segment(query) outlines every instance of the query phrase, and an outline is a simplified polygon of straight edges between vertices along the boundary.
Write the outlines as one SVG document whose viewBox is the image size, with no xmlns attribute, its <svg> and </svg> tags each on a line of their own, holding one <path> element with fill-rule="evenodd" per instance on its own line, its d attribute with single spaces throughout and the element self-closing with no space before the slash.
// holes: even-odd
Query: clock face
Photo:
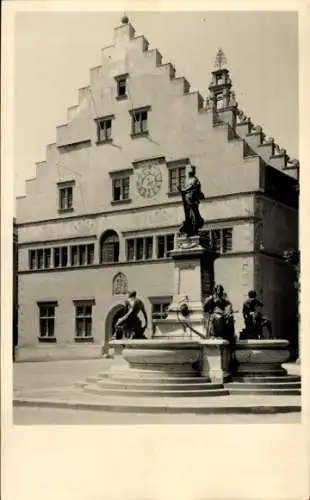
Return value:
<svg viewBox="0 0 310 500">
<path fill-rule="evenodd" d="M 137 189 L 140 195 L 145 198 L 150 198 L 154 196 L 159 192 L 162 182 L 162 175 L 160 169 L 156 166 L 152 165 L 148 165 L 142 169 L 142 171 L 138 174 L 137 179 L 136 186 L 137 184 Z"/>
</svg>

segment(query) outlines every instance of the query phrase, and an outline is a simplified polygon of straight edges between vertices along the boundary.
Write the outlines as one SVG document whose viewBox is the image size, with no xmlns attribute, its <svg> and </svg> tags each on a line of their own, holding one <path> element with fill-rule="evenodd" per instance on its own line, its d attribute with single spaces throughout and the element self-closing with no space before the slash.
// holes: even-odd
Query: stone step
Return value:
<svg viewBox="0 0 310 500">
<path fill-rule="evenodd" d="M 131 377 L 128 372 L 124 372 L 123 376 L 115 376 L 114 374 L 110 374 L 104 377 L 102 376 L 95 376 L 87 377 L 85 380 L 90 383 L 103 382 L 108 382 L 128 384 L 134 384 L 138 383 L 149 384 L 159 384 L 163 386 L 172 384 L 175 385 L 182 385 L 186 384 L 193 385 L 205 383 L 209 384 L 208 380 L 204 377 L 165 377 L 167 378 L 159 377 L 145 377 L 141 375 L 140 377 Z"/>
<path fill-rule="evenodd" d="M 94 383 L 99 387 L 103 387 L 109 389 L 123 389 L 127 390 L 144 389 L 165 390 L 163 391 L 171 390 L 169 391 L 176 390 L 203 390 L 222 389 L 224 384 L 218 383 L 213 383 L 205 381 L 205 382 L 198 379 L 196 383 L 168 383 L 158 383 L 151 381 L 132 382 L 124 381 L 112 381 L 108 380 L 98 380 Z"/>
<path fill-rule="evenodd" d="M 250 382 L 257 383 L 271 383 L 276 382 L 274 383 L 289 382 L 296 382 L 301 381 L 301 379 L 300 375 L 295 375 L 273 376 L 266 376 L 263 375 L 259 376 L 247 377 L 247 376 L 240 378 L 240 381 L 246 383 L 252 383 Z M 238 382 L 239 382 L 238 378 L 233 377 L 233 381 Z"/>
<path fill-rule="evenodd" d="M 243 388 L 266 389 L 300 389 L 302 384 L 298 381 L 294 382 L 286 382 L 282 381 L 278 383 L 276 382 L 234 382 L 226 384 L 225 385 L 226 387 L 231 388 Z"/>
<path fill-rule="evenodd" d="M 83 388 L 86 393 L 101 395 L 104 396 L 115 396 L 138 397 L 154 397 L 158 398 L 173 397 L 177 397 L 181 398 L 186 397 L 203 397 L 226 396 L 229 394 L 228 390 L 223 387 L 219 389 L 197 390 L 166 390 L 144 389 L 127 390 L 125 389 L 111 389 L 94 385 L 87 385 Z"/>
<path fill-rule="evenodd" d="M 250 387 L 245 386 L 241 388 L 227 387 L 230 395 L 269 395 L 274 396 L 301 395 L 301 389 L 291 389 L 273 388 L 257 389 Z"/>
</svg>

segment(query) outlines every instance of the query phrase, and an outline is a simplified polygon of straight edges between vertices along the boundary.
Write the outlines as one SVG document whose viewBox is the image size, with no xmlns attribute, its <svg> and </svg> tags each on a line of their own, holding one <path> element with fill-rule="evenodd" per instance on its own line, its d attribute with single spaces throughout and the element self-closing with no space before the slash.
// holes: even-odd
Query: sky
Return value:
<svg viewBox="0 0 310 500">
<path fill-rule="evenodd" d="M 170 62 L 176 66 L 177 76 L 185 76 L 191 85 L 191 90 L 198 90 L 206 98 L 217 51 L 221 46 L 225 53 L 239 107 L 249 116 L 256 125 L 261 125 L 266 135 L 274 138 L 281 148 L 285 148 L 291 158 L 298 158 L 298 22 L 297 13 L 291 12 L 126 12 L 136 31 L 136 35 L 144 35 L 150 43 L 150 49 L 158 48 L 163 57 L 163 62 Z M 66 123 L 67 108 L 77 103 L 78 96 L 77 89 L 89 84 L 89 69 L 100 64 L 100 49 L 113 43 L 113 29 L 121 23 L 122 12 L 17 12 L 15 20 L 14 130 L 15 196 L 25 194 L 25 180 L 36 176 L 35 162 L 46 160 L 46 145 L 56 141 L 56 126 Z"/>
</svg>

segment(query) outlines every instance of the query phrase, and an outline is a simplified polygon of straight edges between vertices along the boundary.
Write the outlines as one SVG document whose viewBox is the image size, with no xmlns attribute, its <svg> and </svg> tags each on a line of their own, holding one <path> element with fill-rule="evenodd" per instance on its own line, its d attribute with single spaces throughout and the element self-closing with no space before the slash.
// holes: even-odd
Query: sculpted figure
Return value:
<svg viewBox="0 0 310 500">
<path fill-rule="evenodd" d="M 147 329 L 148 321 L 146 311 L 142 300 L 138 298 L 136 293 L 137 292 L 133 291 L 128 294 L 128 298 L 125 304 L 125 314 L 116 322 L 114 338 L 118 339 L 122 338 L 135 339 L 145 339 L 144 331 Z M 139 317 L 139 313 L 143 314 L 145 323 L 142 327 L 142 323 Z"/>
<path fill-rule="evenodd" d="M 224 291 L 223 285 L 216 285 L 213 290 L 213 294 L 206 298 L 204 302 L 204 310 L 206 314 L 206 322 L 207 336 L 215 337 L 219 337 L 229 341 L 231 343 L 234 338 L 234 322 L 232 305 Z"/>
<path fill-rule="evenodd" d="M 189 173 L 189 181 L 187 185 L 183 188 L 179 187 L 182 197 L 185 219 L 179 231 L 181 233 L 185 233 L 188 237 L 191 236 L 197 235 L 200 229 L 203 227 L 204 221 L 200 214 L 199 209 L 199 205 L 201 200 L 205 198 L 201 190 L 201 184 L 195 173 L 195 167 L 192 167 L 192 169 Z"/>
<path fill-rule="evenodd" d="M 263 316 L 262 311 L 263 303 L 257 299 L 255 290 L 253 290 L 248 293 L 248 299 L 244 302 L 243 307 L 243 314 L 245 326 L 245 330 L 243 332 L 242 337 L 245 338 L 261 339 L 264 338 L 263 330 L 265 326 L 268 332 L 268 337 L 272 339 L 272 326 L 270 321 L 267 317 Z"/>
</svg>

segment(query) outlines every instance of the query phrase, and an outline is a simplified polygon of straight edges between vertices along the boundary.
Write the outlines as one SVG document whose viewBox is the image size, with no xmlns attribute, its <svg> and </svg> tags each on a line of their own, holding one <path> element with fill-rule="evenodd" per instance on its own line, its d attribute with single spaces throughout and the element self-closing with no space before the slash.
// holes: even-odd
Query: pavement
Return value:
<svg viewBox="0 0 310 500">
<path fill-rule="evenodd" d="M 14 363 L 14 410 L 13 415 L 15 424 L 41 424 L 46 425 L 69 424 L 96 424 L 165 423 L 234 423 L 251 422 L 298 423 L 300 419 L 300 396 L 228 396 L 201 398 L 172 398 L 168 399 L 164 398 L 128 398 L 105 397 L 83 393 L 80 388 L 74 387 L 75 383 L 108 370 L 117 360 L 103 359 Z M 294 364 L 285 366 L 290 374 L 299 374 L 300 366 Z"/>
</svg>

